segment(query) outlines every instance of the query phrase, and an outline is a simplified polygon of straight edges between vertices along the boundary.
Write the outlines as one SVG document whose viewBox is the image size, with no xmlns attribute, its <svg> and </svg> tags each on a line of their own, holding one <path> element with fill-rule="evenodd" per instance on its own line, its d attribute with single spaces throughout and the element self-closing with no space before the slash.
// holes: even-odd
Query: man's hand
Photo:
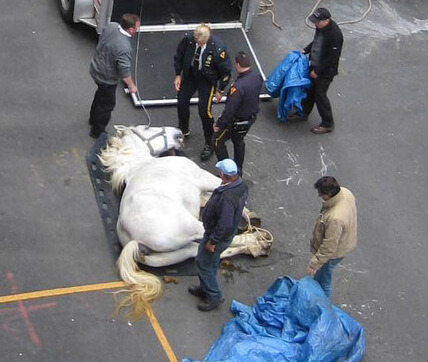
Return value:
<svg viewBox="0 0 428 362">
<path fill-rule="evenodd" d="M 216 123 L 213 123 L 213 128 L 214 132 L 219 132 L 220 130 L 220 129 Z"/>
<path fill-rule="evenodd" d="M 132 76 L 128 76 L 128 77 L 122 79 L 123 81 L 126 85 L 130 93 L 137 93 L 138 91 L 137 87 L 136 86 L 131 77 Z"/>
<path fill-rule="evenodd" d="M 313 69 L 310 73 L 310 78 L 315 79 L 319 78 L 318 77 L 318 76 L 314 70 Z"/>
<path fill-rule="evenodd" d="M 205 246 L 206 251 L 210 253 L 214 253 L 215 249 L 215 244 L 213 243 L 209 240 L 209 242 L 208 240 Z"/>
<path fill-rule="evenodd" d="M 220 102 L 223 95 L 224 94 L 219 91 L 216 91 L 215 94 L 215 103 L 219 103 Z"/>
<path fill-rule="evenodd" d="M 179 92 L 181 84 L 181 76 L 179 75 L 177 75 L 174 80 L 174 83 L 175 89 L 178 93 Z"/>
<path fill-rule="evenodd" d="M 316 273 L 318 271 L 310 266 L 308 266 L 306 270 L 307 274 L 308 274 L 312 276 L 314 276 Z"/>
<path fill-rule="evenodd" d="M 133 84 L 128 88 L 130 93 L 137 93 L 138 91 L 137 86 L 136 88 L 135 84 Z"/>
</svg>

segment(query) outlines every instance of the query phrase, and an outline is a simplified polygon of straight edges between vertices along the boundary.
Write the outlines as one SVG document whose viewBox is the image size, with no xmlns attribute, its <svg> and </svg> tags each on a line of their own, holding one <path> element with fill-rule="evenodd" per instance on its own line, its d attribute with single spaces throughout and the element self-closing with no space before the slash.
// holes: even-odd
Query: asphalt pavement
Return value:
<svg viewBox="0 0 428 362">
<path fill-rule="evenodd" d="M 275 239 L 271 256 L 259 259 L 241 257 L 234 259 L 234 264 L 246 272 L 219 273 L 227 304 L 207 314 L 197 311 L 195 298 L 187 293 L 187 287 L 197 281 L 195 277 L 179 276 L 179 284 L 166 284 L 164 296 L 152 308 L 176 357 L 202 358 L 221 331 L 222 325 L 232 317 L 227 305 L 234 299 L 250 305 L 281 275 L 303 278 L 309 257 L 309 237 L 321 203 L 312 184 L 322 175 L 332 175 L 356 195 L 359 221 L 359 243 L 357 249 L 343 261 L 334 274 L 332 301 L 365 327 L 367 348 L 366 361 L 428 361 L 428 349 L 426 341 L 428 286 L 428 245 L 426 241 L 428 213 L 428 134 L 426 85 L 428 81 L 426 54 L 428 47 L 428 2 L 421 0 L 409 0 L 405 4 L 391 0 L 374 0 L 372 12 L 360 23 L 342 26 L 345 40 L 339 72 L 329 91 L 336 122 L 335 132 L 325 135 L 314 135 L 308 130 L 320 120 L 315 108 L 307 122 L 280 123 L 276 118 L 277 100 L 262 103 L 258 119 L 248 135 L 244 178 L 250 186 L 249 208 L 257 212 Z M 87 122 L 95 86 L 87 71 L 97 40 L 95 31 L 82 25 L 69 26 L 60 19 L 55 0 L 22 1 L 3 2 L 1 11 L 0 96 L 0 180 L 1 214 L 0 292 L 2 296 L 31 291 L 107 282 L 119 280 L 111 250 L 104 232 L 86 165 L 86 155 L 93 144 Z M 0 347 L 4 361 L 167 361 L 168 357 L 148 318 L 134 323 L 112 317 L 113 297 L 107 290 L 4 304 L 0 304 Z M 284 29 L 273 26 L 269 15 L 257 16 L 248 35 L 267 75 L 289 51 L 303 47 L 312 39 L 313 31 L 304 25 L 304 19 L 313 6 L 313 2 L 275 1 L 275 19 Z M 140 124 L 148 122 L 145 113 L 133 106 L 128 96 L 118 90 L 116 107 L 108 131 L 115 124 Z M 337 21 L 354 20 L 364 12 L 367 1 L 327 1 L 323 2 Z M 214 173 L 214 159 L 202 164 L 198 159 L 202 143 L 202 133 L 196 107 L 192 107 L 192 135 L 186 145 L 187 155 Z M 149 108 L 152 125 L 177 125 L 176 108 Z M 162 78 L 172 86 L 174 76 L 171 58 L 171 71 Z M 221 115 L 222 105 L 215 105 L 215 117 Z"/>
</svg>

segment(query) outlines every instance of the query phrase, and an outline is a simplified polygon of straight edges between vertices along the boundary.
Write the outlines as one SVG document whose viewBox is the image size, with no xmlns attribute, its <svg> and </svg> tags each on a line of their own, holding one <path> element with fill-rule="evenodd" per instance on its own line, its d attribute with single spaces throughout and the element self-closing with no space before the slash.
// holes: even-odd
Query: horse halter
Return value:
<svg viewBox="0 0 428 362">
<path fill-rule="evenodd" d="M 165 127 L 161 127 L 161 131 L 147 138 L 140 133 L 136 128 L 131 128 L 131 131 L 141 139 L 146 145 L 149 149 L 151 155 L 154 157 L 158 156 L 155 151 L 151 143 L 154 139 L 161 137 L 163 138 L 164 142 L 164 148 L 159 154 L 164 151 L 168 150 L 168 146 L 167 133 L 165 129 Z"/>
</svg>

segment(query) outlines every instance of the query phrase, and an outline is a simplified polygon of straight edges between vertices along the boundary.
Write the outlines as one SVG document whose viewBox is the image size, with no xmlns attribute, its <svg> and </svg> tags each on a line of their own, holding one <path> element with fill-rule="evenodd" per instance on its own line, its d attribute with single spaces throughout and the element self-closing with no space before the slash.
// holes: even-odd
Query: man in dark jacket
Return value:
<svg viewBox="0 0 428 362">
<path fill-rule="evenodd" d="M 199 101 L 198 106 L 199 115 L 201 119 L 204 133 L 205 145 L 201 154 L 201 160 L 208 160 L 211 156 L 213 152 L 212 140 L 213 132 L 212 100 L 215 95 L 215 101 L 219 102 L 229 81 L 232 69 L 229 57 L 225 46 L 219 38 L 211 34 L 210 28 L 206 24 L 201 24 L 193 31 L 193 38 L 186 34 L 177 47 L 177 51 L 174 57 L 175 77 L 174 84 L 175 88 L 178 93 L 178 102 L 177 106 L 179 123 L 179 127 L 182 131 L 186 138 L 189 134 L 189 123 L 190 113 L 189 109 L 191 96 L 198 90 Z"/>
<path fill-rule="evenodd" d="M 140 21 L 138 16 L 133 14 L 123 14 L 120 24 L 113 22 L 107 24 L 100 36 L 95 53 L 90 65 L 90 73 L 98 87 L 94 97 L 90 112 L 89 123 L 91 127 L 90 136 L 94 138 L 98 138 L 100 134 L 104 132 L 116 103 L 116 91 L 117 85 L 120 79 L 125 83 L 131 93 L 137 93 L 137 88 L 131 76 L 131 60 L 132 50 L 131 37 L 137 33 L 140 25 Z"/>
<path fill-rule="evenodd" d="M 261 76 L 251 70 L 251 63 L 250 58 L 245 52 L 241 51 L 235 57 L 235 67 L 238 74 L 237 79 L 230 88 L 227 98 L 225 108 L 220 118 L 214 124 L 213 128 L 215 133 L 214 140 L 214 148 L 219 161 L 229 157 L 225 141 L 232 140 L 234 152 L 234 160 L 238 167 L 238 172 L 242 176 L 243 167 L 245 152 L 245 145 L 244 138 L 255 121 L 259 108 L 259 97 L 263 84 L 263 80 Z"/>
<path fill-rule="evenodd" d="M 310 76 L 312 84 L 307 97 L 303 102 L 304 117 L 307 118 L 311 112 L 315 103 L 321 118 L 321 124 L 310 129 L 313 133 L 320 134 L 331 132 L 334 127 L 334 121 L 331 106 L 327 94 L 328 89 L 334 77 L 338 72 L 338 65 L 343 43 L 343 36 L 341 31 L 337 24 L 332 20 L 330 12 L 324 8 L 318 8 L 310 15 L 309 20 L 315 24 L 316 29 L 313 41 L 301 51 L 305 54 L 310 54 Z"/>
<path fill-rule="evenodd" d="M 224 302 L 218 283 L 216 276 L 220 261 L 220 254 L 229 247 L 236 232 L 248 194 L 248 189 L 246 185 L 239 176 L 236 163 L 230 159 L 225 159 L 216 163 L 216 167 L 220 172 L 220 177 L 223 183 L 215 190 L 205 206 L 202 216 L 202 220 L 205 231 L 204 236 L 199 246 L 196 258 L 196 265 L 200 284 L 196 286 L 191 286 L 188 292 L 203 299 L 198 303 L 198 309 L 202 311 L 208 311 L 214 309 Z"/>
</svg>

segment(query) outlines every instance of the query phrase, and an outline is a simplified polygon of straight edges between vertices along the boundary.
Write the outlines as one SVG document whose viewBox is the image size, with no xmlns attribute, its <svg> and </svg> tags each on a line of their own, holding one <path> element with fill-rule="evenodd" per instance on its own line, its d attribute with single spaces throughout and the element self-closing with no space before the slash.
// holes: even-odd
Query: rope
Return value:
<svg viewBox="0 0 428 362">
<path fill-rule="evenodd" d="M 337 22 L 338 25 L 350 24 L 354 24 L 362 21 L 368 14 L 371 11 L 372 7 L 372 0 L 367 0 L 368 6 L 367 8 L 361 17 L 353 20 L 344 21 L 340 22 Z M 316 28 L 313 24 L 309 22 L 308 18 L 315 10 L 319 6 L 322 1 L 323 0 L 317 0 L 316 4 L 314 6 L 311 11 L 307 16 L 305 19 L 305 22 L 306 26 L 312 29 L 316 29 Z"/>
<path fill-rule="evenodd" d="M 274 1 L 272 0 L 266 0 L 264 1 L 260 1 L 259 6 L 259 10 L 262 11 L 257 14 L 258 15 L 271 14 L 271 20 L 273 24 L 281 30 L 284 28 L 275 21 L 274 6 Z"/>
<path fill-rule="evenodd" d="M 137 98 L 141 105 L 147 117 L 148 121 L 147 127 L 150 127 L 151 123 L 151 118 L 145 106 L 144 105 L 140 96 L 138 84 L 137 71 L 138 67 L 139 49 L 140 40 L 141 32 L 138 31 L 137 40 L 136 54 L 135 58 L 134 79 L 135 84 L 137 88 L 137 92 L 136 94 Z M 144 0 L 142 0 L 141 3 L 139 18 L 141 23 L 142 17 L 142 15 Z"/>
<path fill-rule="evenodd" d="M 266 229 L 259 227 L 257 227 L 251 224 L 251 220 L 250 215 L 251 217 L 251 212 L 249 211 L 244 211 L 244 215 L 246 219 L 247 223 L 247 230 L 242 233 L 242 234 L 257 233 L 260 237 L 261 239 L 265 241 L 269 241 L 273 242 L 274 238 L 272 233 Z M 267 237 L 263 236 L 267 234 Z"/>
</svg>

